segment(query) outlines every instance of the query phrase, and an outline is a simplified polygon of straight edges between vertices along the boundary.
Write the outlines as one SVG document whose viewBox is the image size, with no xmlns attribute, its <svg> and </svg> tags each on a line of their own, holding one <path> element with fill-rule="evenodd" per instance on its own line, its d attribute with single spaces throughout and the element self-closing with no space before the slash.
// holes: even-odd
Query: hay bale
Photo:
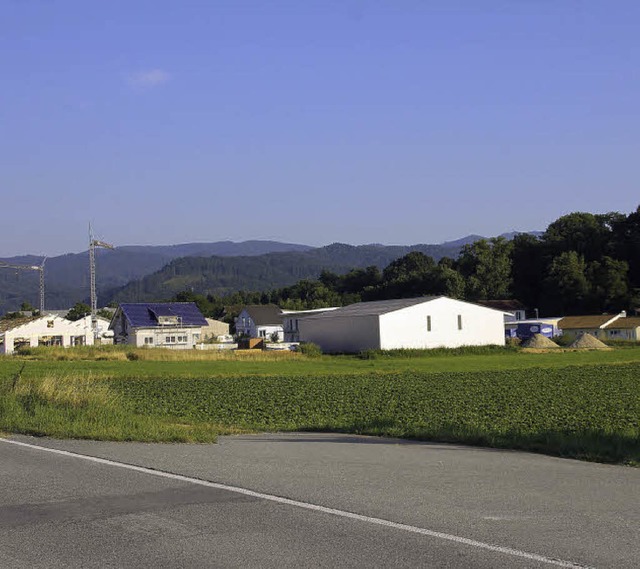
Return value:
<svg viewBox="0 0 640 569">
<path fill-rule="evenodd" d="M 608 349 L 608 346 L 592 335 L 588 333 L 583 333 L 567 347 L 574 349 Z"/>
<path fill-rule="evenodd" d="M 554 349 L 560 348 L 560 346 L 545 336 L 539 333 L 537 333 L 523 342 L 520 346 L 524 348 L 543 349 Z"/>
</svg>

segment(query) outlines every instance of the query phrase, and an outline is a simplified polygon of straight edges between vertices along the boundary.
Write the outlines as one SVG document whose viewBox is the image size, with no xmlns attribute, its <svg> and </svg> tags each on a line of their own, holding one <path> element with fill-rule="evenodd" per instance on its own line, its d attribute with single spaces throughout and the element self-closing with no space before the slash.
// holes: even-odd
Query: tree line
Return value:
<svg viewBox="0 0 640 569">
<path fill-rule="evenodd" d="M 628 215 L 618 213 L 596 214 L 577 212 L 563 216 L 551 223 L 542 235 L 518 234 L 511 240 L 503 238 L 481 239 L 464 247 L 456 259 L 444 257 L 437 262 L 431 257 L 421 252 L 411 252 L 393 261 L 381 270 L 375 266 L 354 269 L 344 274 L 323 270 L 317 279 L 303 279 L 293 285 L 264 292 L 241 291 L 222 296 L 197 294 L 187 291 L 177 294 L 173 300 L 196 302 L 205 315 L 229 319 L 236 308 L 246 304 L 276 304 L 283 308 L 300 310 L 345 305 L 355 302 L 432 295 L 442 295 L 465 300 L 518 299 L 530 310 L 537 308 L 540 315 L 591 314 L 633 309 L 640 306 L 640 207 Z"/>
</svg>

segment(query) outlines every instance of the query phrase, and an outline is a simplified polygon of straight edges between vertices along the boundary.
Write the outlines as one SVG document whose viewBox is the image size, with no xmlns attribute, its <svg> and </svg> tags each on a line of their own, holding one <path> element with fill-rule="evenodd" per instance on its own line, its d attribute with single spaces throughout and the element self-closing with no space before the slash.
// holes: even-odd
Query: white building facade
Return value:
<svg viewBox="0 0 640 569">
<path fill-rule="evenodd" d="M 235 319 L 235 332 L 237 336 L 242 336 L 252 338 L 259 338 L 270 339 L 274 334 L 278 334 L 278 341 L 282 341 L 284 337 L 282 319 L 282 312 L 280 308 L 274 305 L 250 305 L 243 308 L 240 313 Z"/>
<path fill-rule="evenodd" d="M 423 297 L 419 298 L 359 303 L 316 316 L 307 317 L 299 321 L 300 341 L 317 343 L 326 353 L 354 353 L 369 349 L 391 350 L 405 348 L 411 349 L 450 348 L 465 346 L 505 345 L 504 316 L 502 311 L 446 297 Z"/>
<path fill-rule="evenodd" d="M 338 309 L 340 307 L 327 307 L 329 308 L 312 309 L 303 311 L 289 310 L 282 310 L 282 321 L 284 338 L 284 342 L 300 342 L 300 320 L 310 316 L 316 316 L 326 312 Z"/>
<path fill-rule="evenodd" d="M 171 349 L 193 349 L 201 339 L 203 327 L 207 327 L 207 322 L 194 303 L 123 303 L 117 309 L 112 319 L 109 327 L 114 335 L 114 344 L 128 344 L 137 347 L 159 347 Z"/>
<path fill-rule="evenodd" d="M 4 331 L 0 332 L 0 354 L 11 354 L 20 347 L 54 346 L 67 347 L 90 345 L 94 345 L 94 336 L 91 326 L 90 320 L 84 319 L 73 322 L 56 315 L 46 315 L 21 322 L 15 322 L 13 326 L 11 320 L 3 322 Z"/>
</svg>

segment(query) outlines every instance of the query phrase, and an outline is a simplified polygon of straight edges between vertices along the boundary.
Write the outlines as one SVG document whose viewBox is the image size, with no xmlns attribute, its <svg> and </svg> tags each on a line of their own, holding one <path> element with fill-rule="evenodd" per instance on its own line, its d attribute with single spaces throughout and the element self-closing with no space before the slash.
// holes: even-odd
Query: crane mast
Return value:
<svg viewBox="0 0 640 569">
<path fill-rule="evenodd" d="M 97 305 L 96 282 L 96 274 L 95 251 L 96 248 L 114 249 L 115 247 L 108 243 L 95 239 L 92 230 L 91 225 L 89 225 L 89 253 L 90 275 L 90 290 L 91 312 L 91 321 L 95 339 L 98 335 L 97 324 Z"/>
<path fill-rule="evenodd" d="M 0 268 L 6 268 L 13 269 L 17 271 L 26 270 L 35 271 L 39 271 L 39 306 L 40 314 L 44 314 L 45 308 L 45 291 L 44 268 L 46 257 L 44 257 L 42 263 L 39 265 L 23 265 L 11 264 L 0 260 Z"/>
</svg>

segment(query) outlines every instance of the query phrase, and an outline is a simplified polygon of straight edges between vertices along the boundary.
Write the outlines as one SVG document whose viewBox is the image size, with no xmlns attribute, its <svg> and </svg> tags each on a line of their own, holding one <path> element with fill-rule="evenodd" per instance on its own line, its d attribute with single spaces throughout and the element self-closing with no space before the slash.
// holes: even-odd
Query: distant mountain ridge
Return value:
<svg viewBox="0 0 640 569">
<path fill-rule="evenodd" d="M 457 257 L 462 246 L 482 237 L 471 235 L 461 239 L 437 245 L 422 244 L 409 246 L 394 246 L 374 244 L 356 246 L 338 243 L 316 248 L 306 245 L 256 240 L 241 242 L 226 241 L 156 246 L 125 245 L 112 250 L 97 249 L 97 280 L 99 304 L 105 304 L 112 300 L 154 300 L 170 297 L 182 290 L 220 294 L 240 289 L 259 290 L 290 285 L 303 278 L 316 278 L 323 269 L 344 273 L 352 269 L 375 265 L 382 268 L 395 259 L 411 251 L 420 251 L 437 259 L 444 256 Z M 80 301 L 88 301 L 89 295 L 88 252 L 62 255 L 47 260 L 45 274 L 47 309 L 65 309 Z M 7 269 L 0 269 L 0 313 L 17 309 L 24 300 L 37 306 L 38 292 L 38 275 L 34 272 L 17 272 Z M 30 255 L 0 259 L 12 264 L 40 264 L 42 257 Z"/>
<path fill-rule="evenodd" d="M 208 243 L 192 243 L 163 246 L 120 246 L 113 250 L 98 249 L 96 253 L 98 294 L 100 303 L 106 303 L 105 291 L 121 287 L 130 281 L 139 279 L 160 269 L 176 258 L 194 256 L 227 256 L 232 255 L 253 256 L 272 252 L 305 251 L 312 248 L 306 245 L 254 240 L 242 242 L 223 241 Z M 80 301 L 88 301 L 89 295 L 88 251 L 72 253 L 46 259 L 45 271 L 46 307 L 50 309 L 65 309 Z M 34 306 L 38 306 L 38 275 L 34 272 L 0 269 L 0 313 L 18 309 L 22 301 L 30 301 Z M 42 256 L 23 255 L 0 259 L 10 264 L 25 265 L 41 264 Z"/>
<path fill-rule="evenodd" d="M 199 293 L 220 295 L 239 290 L 261 291 L 291 285 L 302 279 L 317 278 L 323 269 L 339 273 L 345 273 L 354 268 L 362 268 L 373 265 L 383 268 L 393 260 L 412 251 L 419 251 L 438 259 L 444 256 L 457 256 L 460 249 L 433 245 L 393 246 L 363 245 L 359 246 L 335 243 L 330 245 L 301 252 L 280 252 L 251 257 L 188 257 L 176 259 L 158 271 L 139 280 L 130 282 L 119 290 L 113 292 L 111 298 L 119 302 L 125 301 L 136 302 L 170 298 L 178 292 L 188 290 Z"/>
</svg>

